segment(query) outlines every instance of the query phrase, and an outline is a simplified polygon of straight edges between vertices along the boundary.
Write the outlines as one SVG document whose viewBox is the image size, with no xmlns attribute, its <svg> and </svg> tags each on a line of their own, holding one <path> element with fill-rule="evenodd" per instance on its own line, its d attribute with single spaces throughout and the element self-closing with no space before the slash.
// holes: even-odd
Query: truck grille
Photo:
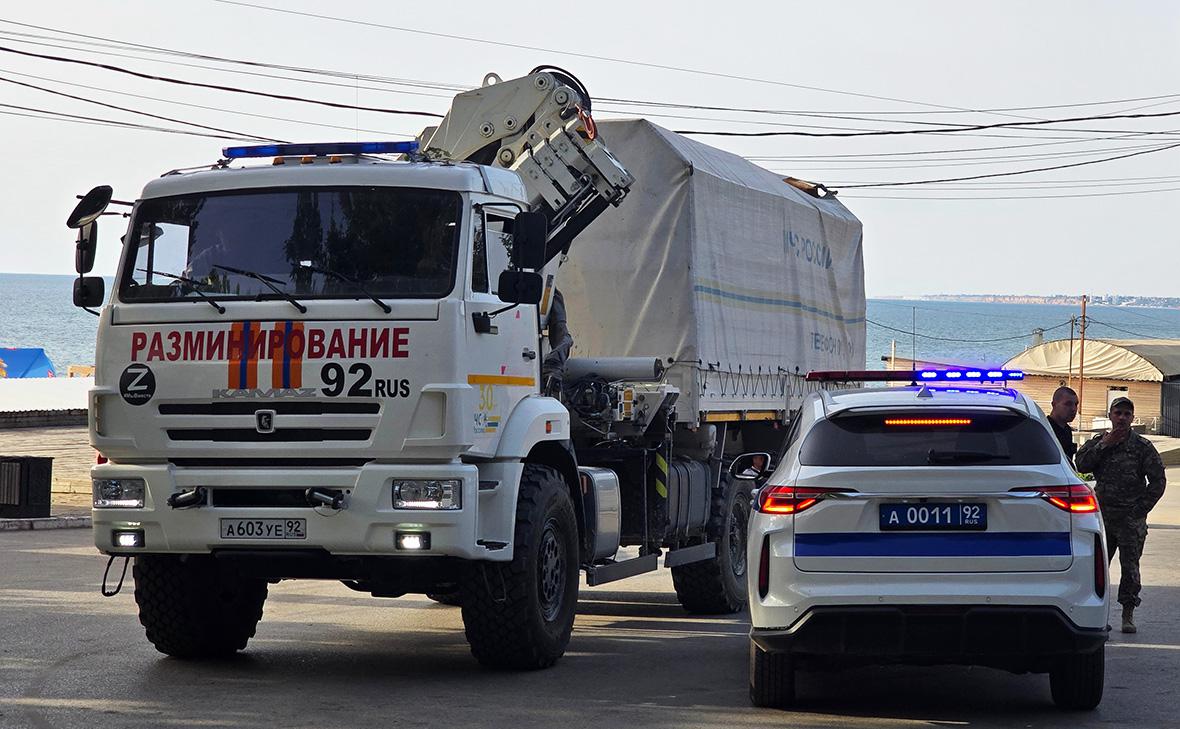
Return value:
<svg viewBox="0 0 1180 729">
<path fill-rule="evenodd" d="M 372 428 L 282 428 L 266 434 L 250 428 L 197 428 L 195 429 L 170 429 L 166 431 L 169 438 L 174 441 L 245 442 L 254 443 L 287 442 L 365 441 L 371 436 Z"/>
<path fill-rule="evenodd" d="M 253 401 L 219 401 L 199 403 L 165 403 L 158 406 L 160 415 L 251 415 L 262 408 L 272 410 L 279 415 L 367 414 L 377 414 L 380 410 L 380 404 L 373 402 L 339 402 L 305 401 L 286 402 L 282 401 L 267 402 Z"/>
</svg>

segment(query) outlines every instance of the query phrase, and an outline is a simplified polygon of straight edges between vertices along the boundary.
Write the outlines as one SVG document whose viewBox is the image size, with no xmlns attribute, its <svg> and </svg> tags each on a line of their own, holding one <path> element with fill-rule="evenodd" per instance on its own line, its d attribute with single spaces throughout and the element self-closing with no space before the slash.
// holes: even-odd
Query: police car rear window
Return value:
<svg viewBox="0 0 1180 729">
<path fill-rule="evenodd" d="M 1019 414 L 978 411 L 925 411 L 882 412 L 846 414 L 818 422 L 806 437 L 800 452 L 800 464 L 818 466 L 987 466 L 1042 465 L 1059 463 L 1061 458 L 1058 446 L 1044 426 L 1037 421 Z"/>
</svg>

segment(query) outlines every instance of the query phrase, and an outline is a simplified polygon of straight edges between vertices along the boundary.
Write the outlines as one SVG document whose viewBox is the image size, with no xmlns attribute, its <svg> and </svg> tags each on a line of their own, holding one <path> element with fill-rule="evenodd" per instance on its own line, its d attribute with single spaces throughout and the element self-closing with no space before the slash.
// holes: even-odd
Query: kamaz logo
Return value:
<svg viewBox="0 0 1180 729">
<path fill-rule="evenodd" d="M 256 431 L 260 433 L 273 433 L 275 430 L 274 420 L 276 415 L 276 410 L 259 410 L 255 412 L 256 427 Z"/>
<path fill-rule="evenodd" d="M 268 399 L 291 398 L 305 398 L 314 397 L 318 394 L 315 388 L 271 388 L 267 389 L 212 389 L 212 398 L 217 399 Z"/>
</svg>

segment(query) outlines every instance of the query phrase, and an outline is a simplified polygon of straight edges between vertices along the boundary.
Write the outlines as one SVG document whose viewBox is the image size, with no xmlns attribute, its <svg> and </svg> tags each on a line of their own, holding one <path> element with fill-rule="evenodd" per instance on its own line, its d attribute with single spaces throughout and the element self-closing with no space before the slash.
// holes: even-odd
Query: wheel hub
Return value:
<svg viewBox="0 0 1180 729">
<path fill-rule="evenodd" d="M 545 620 L 550 621 L 554 620 L 560 612 L 564 602 L 564 584 L 566 580 L 566 560 L 562 542 L 559 537 L 556 525 L 551 521 L 545 524 L 540 546 L 538 576 L 541 607 Z"/>
<path fill-rule="evenodd" d="M 733 574 L 737 577 L 743 577 L 746 572 L 746 537 L 747 515 L 746 511 L 736 499 L 730 513 L 728 535 L 728 547 Z"/>
</svg>

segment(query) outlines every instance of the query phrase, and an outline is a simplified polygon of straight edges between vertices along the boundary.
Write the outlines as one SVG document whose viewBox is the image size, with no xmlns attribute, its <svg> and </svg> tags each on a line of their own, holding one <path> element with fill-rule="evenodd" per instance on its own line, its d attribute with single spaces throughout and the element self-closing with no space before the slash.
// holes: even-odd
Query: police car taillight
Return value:
<svg viewBox="0 0 1180 729">
<path fill-rule="evenodd" d="M 810 508 L 823 499 L 841 493 L 851 493 L 850 489 L 816 487 L 798 487 L 783 485 L 766 485 L 758 491 L 757 507 L 760 512 L 771 514 L 796 514 Z"/>
<path fill-rule="evenodd" d="M 1098 503 L 1093 491 L 1087 486 L 1080 483 L 1064 486 L 1022 487 L 1011 490 L 1015 492 L 1035 492 L 1049 503 L 1065 511 L 1073 513 L 1090 513 L 1098 511 Z"/>
</svg>

